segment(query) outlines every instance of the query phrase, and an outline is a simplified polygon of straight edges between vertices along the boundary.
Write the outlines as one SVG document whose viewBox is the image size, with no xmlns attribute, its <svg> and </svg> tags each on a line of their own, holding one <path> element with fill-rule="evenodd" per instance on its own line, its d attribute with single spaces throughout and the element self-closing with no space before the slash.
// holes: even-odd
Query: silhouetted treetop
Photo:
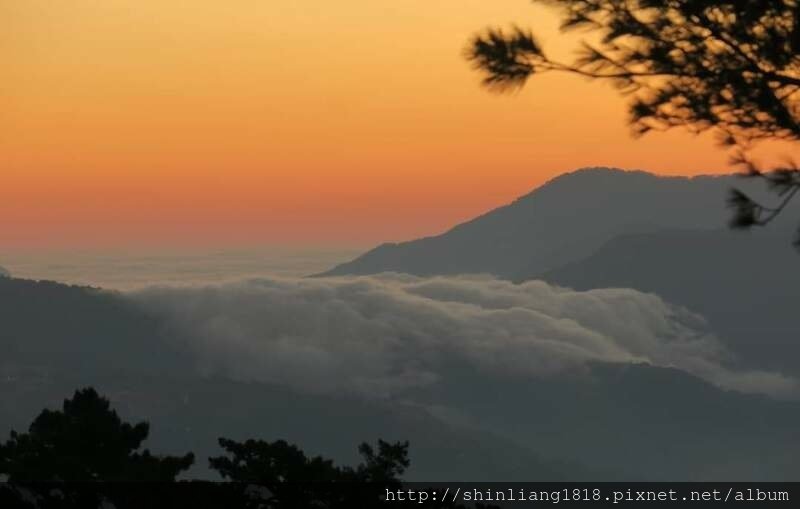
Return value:
<svg viewBox="0 0 800 509">
<path fill-rule="evenodd" d="M 393 483 L 398 481 L 410 464 L 408 456 L 409 442 L 390 443 L 379 439 L 377 452 L 369 443 L 362 443 L 358 449 L 364 461 L 357 468 L 355 472 L 357 479 L 363 482 L 380 483 Z"/>
<path fill-rule="evenodd" d="M 483 83 L 492 90 L 507 91 L 522 87 L 531 75 L 559 71 L 612 82 L 631 98 L 629 108 L 630 122 L 636 135 L 680 126 L 697 133 L 716 127 L 724 144 L 739 147 L 733 163 L 744 165 L 747 176 L 763 178 L 781 199 L 776 206 L 768 207 L 755 202 L 741 192 L 734 192 L 729 202 L 737 213 L 731 225 L 741 228 L 768 224 L 800 189 L 800 173 L 793 161 L 771 172 L 762 172 L 743 154 L 752 142 L 765 139 L 800 141 L 800 1 L 790 0 L 533 0 L 560 9 L 563 14 L 562 30 L 588 29 L 600 35 L 597 43 L 583 42 L 576 59 L 568 63 L 550 59 L 531 31 L 515 27 L 509 31 L 493 28 L 475 36 L 467 48 L 467 57 L 484 75 Z"/>
<path fill-rule="evenodd" d="M 0 447 L 0 473 L 8 476 L 10 482 L 25 481 L 121 481 L 128 480 L 173 481 L 178 474 L 191 466 L 194 458 L 191 453 L 181 457 L 167 456 L 153 456 L 148 450 L 138 451 L 149 432 L 149 423 L 141 422 L 133 425 L 122 421 L 116 412 L 111 408 L 108 400 L 102 397 L 92 388 L 75 391 L 72 399 L 65 400 L 61 411 L 44 410 L 32 423 L 27 433 L 12 431 L 10 439 Z"/>
<path fill-rule="evenodd" d="M 209 457 L 210 468 L 218 471 L 223 478 L 241 482 L 259 482 L 272 483 L 276 482 L 329 481 L 340 473 L 331 460 L 315 457 L 309 458 L 297 447 L 282 440 L 271 442 L 250 439 L 244 442 L 238 442 L 220 437 L 218 443 L 230 456 Z"/>
<path fill-rule="evenodd" d="M 226 456 L 209 458 L 211 468 L 219 472 L 224 479 L 246 483 L 254 483 L 267 491 L 256 497 L 255 507 L 316 507 L 321 506 L 333 508 L 364 507 L 376 506 L 387 489 L 395 490 L 401 487 L 400 477 L 408 466 L 408 443 L 391 443 L 379 441 L 377 451 L 367 443 L 358 447 L 364 461 L 354 468 L 334 465 L 332 461 L 318 456 L 309 457 L 297 447 L 282 440 L 271 442 L 250 439 L 242 443 L 220 437 L 219 444 L 227 452 Z"/>
<path fill-rule="evenodd" d="M 358 449 L 364 461 L 355 468 L 335 466 L 332 461 L 321 457 L 307 457 L 304 452 L 297 447 L 282 440 L 271 442 L 250 439 L 244 442 L 238 442 L 220 437 L 219 444 L 229 455 L 209 458 L 210 467 L 218 471 L 223 478 L 241 482 L 254 482 L 270 485 L 282 483 L 327 481 L 336 482 L 397 483 L 409 465 L 407 442 L 389 443 L 379 439 L 377 450 L 367 443 L 361 444 Z"/>
<path fill-rule="evenodd" d="M 583 43 L 577 59 L 571 63 L 555 62 L 548 57 L 531 32 L 516 27 L 509 33 L 495 28 L 475 37 L 470 46 L 468 56 L 485 75 L 484 84 L 502 90 L 521 86 L 533 74 L 551 71 L 567 71 L 587 76 L 612 80 L 626 92 L 638 92 L 631 102 L 631 120 L 637 133 L 679 126 L 702 130 L 717 126 L 742 139 L 777 138 L 798 139 L 800 111 L 796 92 L 800 87 L 800 11 L 796 0 L 677 0 L 665 1 L 643 0 L 535 0 L 562 8 L 564 12 L 563 29 L 589 28 L 601 35 L 599 44 Z"/>
</svg>

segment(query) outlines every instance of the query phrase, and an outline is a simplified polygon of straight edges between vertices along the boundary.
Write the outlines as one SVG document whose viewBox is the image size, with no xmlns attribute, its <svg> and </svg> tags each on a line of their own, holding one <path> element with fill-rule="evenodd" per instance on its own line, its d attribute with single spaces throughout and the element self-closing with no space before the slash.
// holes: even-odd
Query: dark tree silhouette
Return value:
<svg viewBox="0 0 800 509">
<path fill-rule="evenodd" d="M 364 461 L 355 468 L 335 466 L 332 461 L 318 456 L 309 458 L 296 446 L 281 440 L 270 442 L 250 439 L 242 443 L 220 437 L 219 444 L 232 457 L 224 456 L 209 458 L 211 468 L 218 471 L 223 478 L 241 482 L 255 482 L 269 484 L 316 481 L 387 483 L 397 483 L 410 463 L 408 457 L 408 442 L 389 443 L 379 439 L 377 453 L 371 445 L 363 443 L 359 446 L 359 451 Z"/>
<path fill-rule="evenodd" d="M 800 168 L 789 160 L 785 166 L 768 171 L 761 170 L 745 155 L 754 142 L 766 139 L 800 141 L 800 2 L 796 0 L 532 0 L 559 8 L 563 11 L 562 30 L 587 29 L 600 33 L 598 44 L 583 43 L 576 60 L 570 63 L 555 61 L 548 57 L 532 33 L 517 27 L 510 30 L 490 29 L 474 37 L 467 49 L 467 57 L 484 75 L 483 83 L 492 90 L 507 91 L 522 87 L 531 75 L 559 71 L 613 82 L 622 92 L 630 96 L 630 121 L 637 136 L 651 131 L 682 127 L 698 133 L 714 128 L 721 134 L 721 143 L 735 148 L 734 163 L 743 166 L 747 177 L 764 179 L 780 199 L 776 206 L 768 207 L 756 202 L 740 191 L 733 190 L 728 204 L 736 210 L 731 226 L 743 228 L 767 224 L 777 216 L 800 189 Z"/>
<path fill-rule="evenodd" d="M 254 440 L 241 442 L 220 438 L 218 442 L 227 454 L 209 459 L 211 467 L 230 483 L 204 482 L 174 482 L 177 476 L 192 465 L 195 456 L 188 454 L 182 457 L 154 456 L 146 449 L 138 452 L 149 431 L 149 424 L 142 422 L 133 425 L 122 421 L 107 400 L 91 388 L 76 391 L 72 399 L 65 400 L 61 411 L 44 410 L 31 424 L 28 433 L 11 432 L 11 439 L 0 445 L 0 479 L 7 482 L 0 484 L 0 506 L 14 508 L 69 509 L 112 505 L 121 509 L 147 507 L 193 508 L 214 507 L 302 508 L 321 507 L 332 509 L 384 507 L 387 493 L 403 490 L 401 477 L 409 465 L 408 442 L 389 443 L 379 439 L 377 448 L 365 443 L 358 446 L 363 461 L 355 467 L 341 467 L 322 457 L 308 457 L 301 449 L 284 441 L 267 442 Z M 435 508 L 464 509 L 457 501 L 440 499 L 426 501 L 426 506 Z M 419 506 L 419 501 L 407 499 L 391 503 L 401 507 Z M 133 484 L 113 481 L 154 481 Z M 494 507 L 477 504 L 476 509 L 489 509 Z"/>
<path fill-rule="evenodd" d="M 220 438 L 218 442 L 228 455 L 209 458 L 210 466 L 225 479 L 237 482 L 226 487 L 228 500 L 238 501 L 242 506 L 265 508 L 291 508 L 324 507 L 330 509 L 377 508 L 386 506 L 387 491 L 395 493 L 403 489 L 401 477 L 410 464 L 408 457 L 408 442 L 389 443 L 379 439 L 377 449 L 365 442 L 358 447 L 363 461 L 354 468 L 337 466 L 330 460 L 318 456 L 309 457 L 297 447 L 282 440 L 271 442 L 252 440 L 241 442 Z M 451 499 L 431 498 L 425 501 L 425 507 L 463 509 L 463 505 Z M 392 501 L 390 505 L 400 507 L 419 507 L 420 501 L 406 499 Z M 477 504 L 475 509 L 492 509 L 496 507 Z"/>
<path fill-rule="evenodd" d="M 225 479 L 238 482 L 255 484 L 267 491 L 258 496 L 258 504 L 266 503 L 268 507 L 313 507 L 321 504 L 325 507 L 370 507 L 380 500 L 386 489 L 395 490 L 400 488 L 400 477 L 409 465 L 408 454 L 408 443 L 389 443 L 379 440 L 377 453 L 369 444 L 362 444 L 359 449 L 364 461 L 355 468 L 335 466 L 332 461 L 321 457 L 307 457 L 301 449 L 282 440 L 271 442 L 252 440 L 241 442 L 220 438 L 218 442 L 228 455 L 210 458 L 210 466 Z"/>
<path fill-rule="evenodd" d="M 284 441 L 267 442 L 259 440 L 248 440 L 242 443 L 220 437 L 219 444 L 231 457 L 223 456 L 209 458 L 210 467 L 218 472 L 223 478 L 239 482 L 261 482 L 273 484 L 286 482 L 337 480 L 341 472 L 331 461 L 320 457 L 308 458 L 299 448 Z"/>
<path fill-rule="evenodd" d="M 195 457 L 190 453 L 181 457 L 152 455 L 147 449 L 137 452 L 150 431 L 148 423 L 143 422 L 133 425 L 123 422 L 111 407 L 108 401 L 91 388 L 75 391 L 73 398 L 64 401 L 62 411 L 44 410 L 31 424 L 27 433 L 11 432 L 10 440 L 0 446 L 0 474 L 7 475 L 10 482 L 45 481 L 174 481 L 177 475 L 192 465 Z"/>
</svg>

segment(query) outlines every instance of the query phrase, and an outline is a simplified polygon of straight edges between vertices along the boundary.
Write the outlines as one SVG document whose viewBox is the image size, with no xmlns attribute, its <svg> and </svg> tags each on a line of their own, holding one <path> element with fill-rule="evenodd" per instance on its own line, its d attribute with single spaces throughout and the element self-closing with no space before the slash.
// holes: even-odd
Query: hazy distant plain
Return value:
<svg viewBox="0 0 800 509">
<path fill-rule="evenodd" d="M 42 280 L 50 280 L 72 284 L 95 286 L 119 290 L 130 290 L 153 285 L 194 285 L 220 283 L 248 278 L 269 276 L 300 277 L 323 271 L 357 256 L 364 249 L 352 248 L 308 248 L 264 247 L 260 248 L 184 251 L 153 251 L 149 252 L 101 251 L 30 253 L 0 253 L 0 265 L 8 269 L 15 277 Z"/>
</svg>

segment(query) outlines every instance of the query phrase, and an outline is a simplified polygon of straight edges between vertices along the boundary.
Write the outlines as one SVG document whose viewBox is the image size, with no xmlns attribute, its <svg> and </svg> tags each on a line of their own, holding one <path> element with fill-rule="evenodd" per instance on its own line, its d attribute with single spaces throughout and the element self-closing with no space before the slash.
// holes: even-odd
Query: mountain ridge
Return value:
<svg viewBox="0 0 800 509">
<path fill-rule="evenodd" d="M 724 229 L 730 217 L 725 202 L 729 189 L 734 186 L 743 188 L 760 198 L 767 196 L 755 182 L 748 182 L 731 175 L 661 176 L 641 170 L 626 170 L 604 167 L 589 167 L 562 174 L 507 204 L 496 208 L 456 225 L 440 234 L 398 243 L 384 243 L 354 259 L 315 276 L 362 275 L 387 271 L 408 273 L 420 276 L 484 273 L 510 279 L 525 271 L 543 272 L 587 256 L 617 235 L 650 232 L 662 229 Z"/>
</svg>

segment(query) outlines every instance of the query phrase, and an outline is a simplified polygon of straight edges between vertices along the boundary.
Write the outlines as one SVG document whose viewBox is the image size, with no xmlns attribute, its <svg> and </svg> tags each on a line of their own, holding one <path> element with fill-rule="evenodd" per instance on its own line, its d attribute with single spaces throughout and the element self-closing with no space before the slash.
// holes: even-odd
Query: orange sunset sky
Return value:
<svg viewBox="0 0 800 509">
<path fill-rule="evenodd" d="M 508 201 L 560 173 L 584 166 L 603 165 L 646 169 L 667 175 L 728 172 L 727 154 L 715 146 L 711 136 L 695 137 L 678 132 L 631 139 L 623 101 L 610 86 L 567 76 L 538 76 L 519 94 L 500 96 L 486 92 L 461 54 L 468 38 L 486 25 L 522 24 L 533 28 L 549 53 L 567 57 L 577 38 L 558 34 L 556 13 L 521 0 L 1 0 L 0 5 L 0 53 L 4 70 L 0 88 L 0 246 L 9 249 L 44 249 L 69 247 L 210 246 L 267 244 L 364 245 L 431 234 Z M 785 149 L 762 146 L 762 158 Z"/>
</svg>

